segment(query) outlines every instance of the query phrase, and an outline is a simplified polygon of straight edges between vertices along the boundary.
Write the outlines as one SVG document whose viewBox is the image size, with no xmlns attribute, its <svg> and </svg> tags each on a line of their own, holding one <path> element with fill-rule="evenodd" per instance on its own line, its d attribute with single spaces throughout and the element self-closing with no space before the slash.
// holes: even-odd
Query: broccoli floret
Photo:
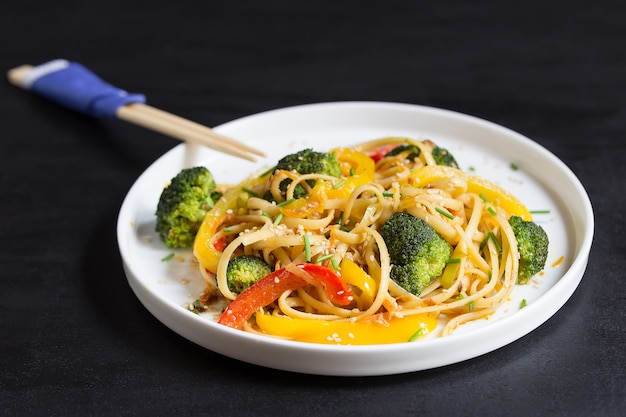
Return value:
<svg viewBox="0 0 626 417">
<path fill-rule="evenodd" d="M 526 221 L 518 216 L 510 216 L 509 222 L 513 230 L 517 242 L 520 255 L 518 276 L 517 280 L 518 284 L 525 284 L 535 275 L 544 269 L 548 253 L 549 239 L 544 229 L 539 225 L 531 221 Z"/>
<path fill-rule="evenodd" d="M 431 153 L 434 160 L 437 165 L 443 165 L 459 169 L 459 167 L 453 155 L 446 149 L 434 145 L 434 142 L 426 141 L 433 146 L 432 153 Z M 386 156 L 394 156 L 404 152 L 409 151 L 405 159 L 412 160 L 420 156 L 420 149 L 418 146 L 404 143 L 396 147 L 386 154 Z"/>
<path fill-rule="evenodd" d="M 412 160 L 419 157 L 421 151 L 419 147 L 411 144 L 403 143 L 394 148 L 384 156 L 395 156 L 401 153 L 407 151 L 411 151 L 407 154 L 406 159 Z"/>
<path fill-rule="evenodd" d="M 432 155 L 437 165 L 449 166 L 458 169 L 459 167 L 453 155 L 446 149 L 435 146 L 432 151 Z"/>
<path fill-rule="evenodd" d="M 400 286 L 415 295 L 419 295 L 423 289 L 442 273 L 451 254 L 452 246 L 436 232 L 434 228 L 421 219 L 406 213 L 399 212 L 394 214 L 382 225 L 381 234 L 387 246 L 392 265 L 391 278 Z"/>
<path fill-rule="evenodd" d="M 336 158 L 334 153 L 317 152 L 311 149 L 305 149 L 286 156 L 277 162 L 276 170 L 296 171 L 300 174 L 323 174 L 338 177 L 342 175 L 340 165 Z M 294 198 L 304 197 L 306 193 L 305 189 L 301 186 L 297 186 L 294 191 Z M 280 189 L 284 192 L 287 188 L 291 180 L 287 179 L 281 182 Z M 313 186 L 314 182 L 309 183 Z"/>
<path fill-rule="evenodd" d="M 290 171 L 295 171 L 301 174 L 307 174 L 316 173 L 325 174 L 337 177 L 341 176 L 341 171 L 339 163 L 336 159 L 334 153 L 317 152 L 311 149 L 305 149 L 283 157 L 277 164 L 276 169 L 280 169 Z"/>
<path fill-rule="evenodd" d="M 212 196 L 216 195 L 216 183 L 210 171 L 204 167 L 195 167 L 181 170 L 163 190 L 158 203 L 156 212 L 157 220 L 155 229 L 161 240 L 170 248 L 180 248 L 192 246 L 194 239 L 207 211 L 213 207 L 214 203 Z"/>
<path fill-rule="evenodd" d="M 272 268 L 262 259 L 256 256 L 248 255 L 243 255 L 232 258 L 228 263 L 226 276 L 229 290 L 236 294 L 240 293 L 264 277 L 272 272 Z"/>
</svg>

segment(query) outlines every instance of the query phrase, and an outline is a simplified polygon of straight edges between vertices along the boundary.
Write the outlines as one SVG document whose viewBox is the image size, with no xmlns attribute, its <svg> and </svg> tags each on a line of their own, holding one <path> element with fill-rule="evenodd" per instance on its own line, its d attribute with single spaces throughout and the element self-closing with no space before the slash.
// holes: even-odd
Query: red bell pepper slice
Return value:
<svg viewBox="0 0 626 417">
<path fill-rule="evenodd" d="M 347 305 L 352 301 L 352 289 L 342 281 L 338 275 L 330 269 L 318 264 L 300 264 L 295 266 L 310 274 L 313 282 L 308 281 L 284 268 L 275 271 L 263 278 L 240 294 L 236 299 L 231 302 L 219 319 L 218 323 L 234 328 L 240 328 L 255 311 L 272 303 L 285 291 L 299 289 L 308 284 L 323 286 L 327 297 L 336 304 Z"/>
<path fill-rule="evenodd" d="M 391 151 L 400 144 L 395 143 L 391 144 L 384 145 L 364 151 L 365 155 L 366 154 L 376 162 L 377 162 L 383 158 Z"/>
</svg>

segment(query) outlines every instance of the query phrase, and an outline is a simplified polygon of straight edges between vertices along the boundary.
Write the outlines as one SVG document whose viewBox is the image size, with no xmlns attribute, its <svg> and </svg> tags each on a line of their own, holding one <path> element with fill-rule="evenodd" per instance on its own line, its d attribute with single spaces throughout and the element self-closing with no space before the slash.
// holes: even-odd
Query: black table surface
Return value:
<svg viewBox="0 0 626 417">
<path fill-rule="evenodd" d="M 517 341 L 478 358 L 440 368 L 397 375 L 369 377 L 313 376 L 262 368 L 219 355 L 189 342 L 156 320 L 135 297 L 125 278 L 116 241 L 116 218 L 123 199 L 133 182 L 154 160 L 178 144 L 176 140 L 118 120 L 90 118 L 62 108 L 0 81 L 0 119 L 3 133 L 0 142 L 0 409 L 7 415 L 422 415 L 623 416 L 626 388 L 625 244 L 623 240 L 626 166 L 626 8 L 621 1 L 527 2 L 347 2 L 241 1 L 217 2 L 39 1 L 4 1 L 0 7 L 1 70 L 61 58 L 79 61 L 116 86 L 146 94 L 149 104 L 212 126 L 258 112 L 300 104 L 336 101 L 387 101 L 427 105 L 466 113 L 498 123 L 528 136 L 558 156 L 579 178 L 592 200 L 597 225 L 586 275 L 569 301 L 543 325 Z"/>
</svg>

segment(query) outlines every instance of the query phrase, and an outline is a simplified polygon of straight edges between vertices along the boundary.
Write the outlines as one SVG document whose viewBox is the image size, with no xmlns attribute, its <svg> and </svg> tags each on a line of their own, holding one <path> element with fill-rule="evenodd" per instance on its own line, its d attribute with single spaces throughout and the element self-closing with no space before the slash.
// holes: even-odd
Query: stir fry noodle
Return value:
<svg viewBox="0 0 626 417">
<path fill-rule="evenodd" d="M 255 175 L 227 190 L 206 217 L 194 242 L 194 253 L 206 282 L 214 297 L 222 297 L 230 302 L 220 319 L 220 323 L 247 331 L 296 340 L 323 343 L 361 344 L 405 342 L 434 331 L 440 322 L 441 336 L 448 336 L 464 323 L 488 317 L 509 298 L 518 276 L 520 252 L 509 218 L 514 215 L 530 221 L 530 213 L 519 200 L 495 184 L 437 159 L 441 150 L 433 142 L 391 137 L 363 143 L 353 147 L 332 149 L 327 153 L 335 158 L 340 169 L 339 175 L 316 172 L 303 173 L 279 168 Z M 393 269 L 402 270 L 391 247 L 404 233 L 385 236 L 385 224 L 398 212 L 427 223 L 449 248 L 436 273 L 418 290 L 394 279 Z M 232 289 L 227 278 L 232 259 L 242 256 L 261 258 L 270 268 L 270 273 L 246 289 Z"/>
</svg>

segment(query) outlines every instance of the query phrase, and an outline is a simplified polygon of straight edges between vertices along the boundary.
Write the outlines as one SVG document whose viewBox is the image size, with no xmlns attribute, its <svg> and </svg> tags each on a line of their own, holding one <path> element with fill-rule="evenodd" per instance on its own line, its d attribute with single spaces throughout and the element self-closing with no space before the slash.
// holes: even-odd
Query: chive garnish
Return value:
<svg viewBox="0 0 626 417">
<path fill-rule="evenodd" d="M 510 166 L 511 169 L 515 171 L 516 171 L 520 168 L 519 167 L 517 164 L 513 163 L 511 163 Z"/>
<path fill-rule="evenodd" d="M 332 267 L 337 271 L 339 270 L 339 266 L 337 261 L 334 257 L 331 261 Z"/>
<path fill-rule="evenodd" d="M 277 226 L 282 221 L 283 215 L 282 213 L 279 213 L 273 223 L 274 226 Z"/>
<path fill-rule="evenodd" d="M 489 239 L 493 240 L 496 247 L 499 252 L 502 250 L 500 243 L 497 239 L 493 232 L 488 232 L 484 239 L 483 240 L 480 245 L 480 246 L 481 251 L 486 245 L 487 244 Z"/>
<path fill-rule="evenodd" d="M 382 193 L 384 197 L 393 197 L 394 195 L 394 193 L 390 192 L 384 192 Z"/>
<path fill-rule="evenodd" d="M 414 334 L 412 334 L 408 340 L 408 342 L 413 342 L 416 340 L 421 336 L 424 331 L 424 329 L 423 328 L 419 328 Z"/>
<path fill-rule="evenodd" d="M 468 304 L 469 313 L 470 311 L 471 313 L 474 309 L 474 302 L 472 301 L 471 300 Z"/>
<path fill-rule="evenodd" d="M 297 199 L 293 198 L 292 199 L 286 200 L 278 204 L 277 203 L 277 207 L 283 207 L 292 203 Z"/>
<path fill-rule="evenodd" d="M 533 214 L 549 214 L 550 212 L 550 210 L 548 209 L 544 210 L 530 210 L 530 213 Z"/>
<path fill-rule="evenodd" d="M 454 216 L 449 212 L 448 211 L 438 207 L 434 209 L 436 210 L 436 211 L 449 219 L 453 220 L 454 218 Z"/>
<path fill-rule="evenodd" d="M 261 178 L 266 176 L 273 172 L 276 168 L 276 166 L 274 166 L 265 171 L 261 174 L 260 175 Z"/>
<path fill-rule="evenodd" d="M 242 190 L 249 194 L 250 195 L 254 197 L 259 197 L 259 194 L 252 190 L 246 187 L 242 187 Z"/>
<path fill-rule="evenodd" d="M 522 299 L 520 303 L 520 309 L 521 309 L 527 306 L 527 301 L 526 299 Z"/>
<path fill-rule="evenodd" d="M 326 254 L 328 255 L 321 256 L 316 259 L 315 263 L 320 264 L 325 261 L 334 257 L 334 254 Z"/>
<path fill-rule="evenodd" d="M 448 264 L 460 264 L 461 260 L 460 258 L 450 258 L 445 262 Z"/>
<path fill-rule="evenodd" d="M 490 200 L 482 193 L 480 193 L 479 196 L 484 202 L 490 202 Z"/>
<path fill-rule="evenodd" d="M 161 259 L 162 262 L 166 262 L 174 258 L 175 254 L 176 253 L 171 253 Z"/>
<path fill-rule="evenodd" d="M 496 210 L 492 207 L 488 207 L 488 209 L 487 209 L 492 216 L 496 216 L 497 214 Z"/>
<path fill-rule="evenodd" d="M 303 240 L 305 251 L 305 258 L 307 262 L 310 262 L 311 260 L 311 250 L 309 236 L 305 234 L 304 236 L 303 234 Z"/>
<path fill-rule="evenodd" d="M 333 189 L 337 189 L 344 185 L 346 181 L 345 179 L 343 180 L 342 180 L 333 185 Z"/>
<path fill-rule="evenodd" d="M 268 213 L 264 211 L 263 212 L 262 210 L 261 215 L 265 217 L 270 217 L 269 213 Z"/>
<path fill-rule="evenodd" d="M 225 227 L 227 228 L 223 228 L 222 231 L 226 233 L 232 232 L 233 228 L 232 230 L 232 227 Z"/>
</svg>

